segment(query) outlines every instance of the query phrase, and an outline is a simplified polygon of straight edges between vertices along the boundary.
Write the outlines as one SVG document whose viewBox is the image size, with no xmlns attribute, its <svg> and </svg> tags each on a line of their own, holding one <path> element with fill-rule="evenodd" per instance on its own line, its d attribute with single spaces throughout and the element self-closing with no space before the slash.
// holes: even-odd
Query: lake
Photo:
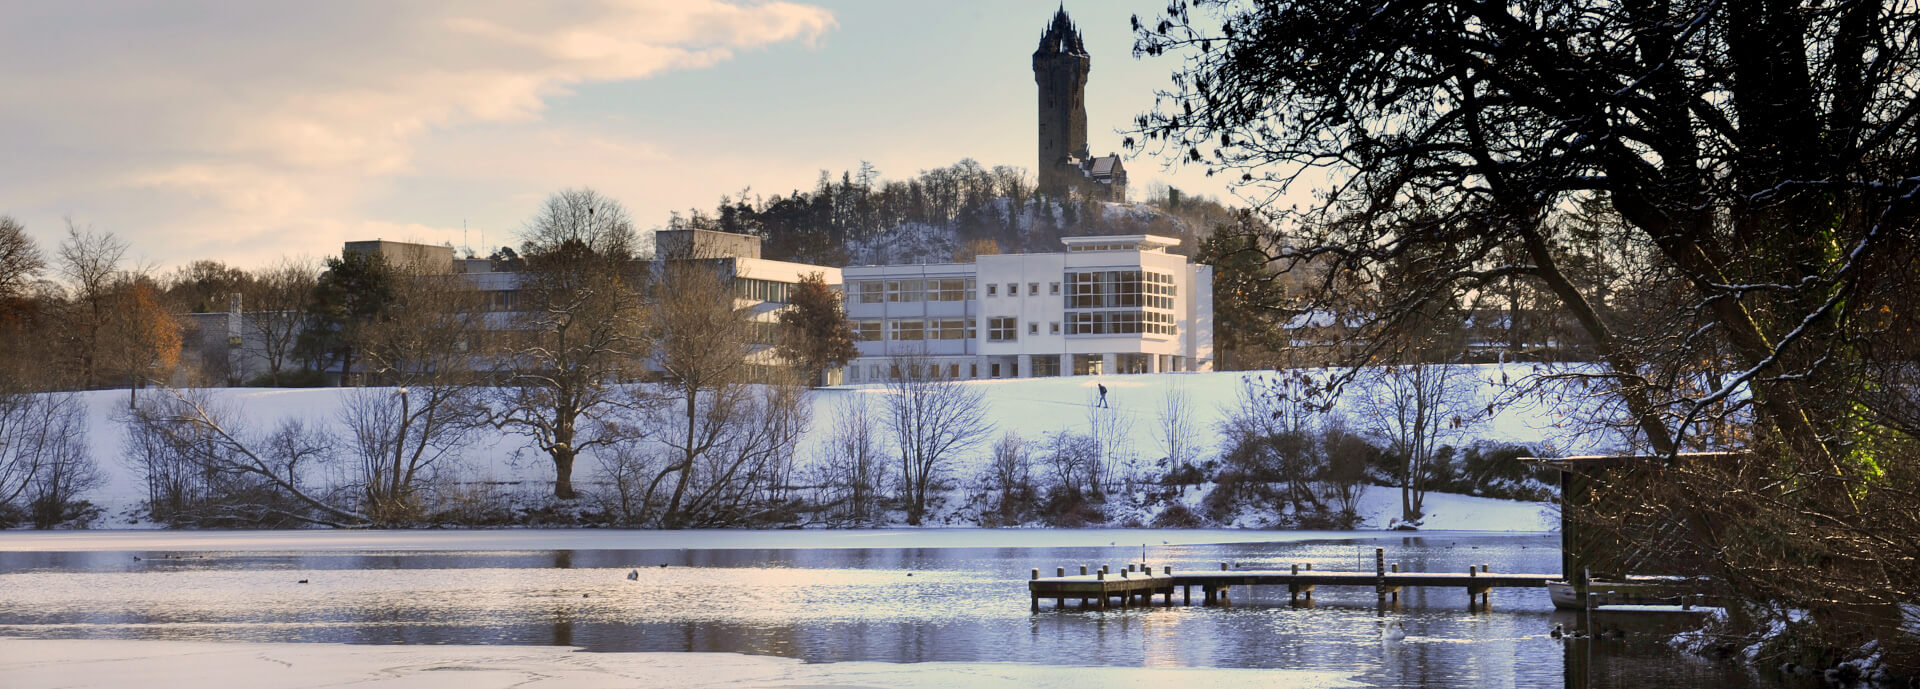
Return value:
<svg viewBox="0 0 1920 689">
<path fill-rule="evenodd" d="M 1669 651 L 1658 634 L 1575 641 L 1551 639 L 1553 625 L 1578 626 L 1576 615 L 1554 611 L 1543 590 L 1497 589 L 1490 611 L 1469 612 L 1464 589 L 1408 589 L 1397 608 L 1381 609 L 1369 589 L 1322 588 L 1311 606 L 1291 606 L 1284 588 L 1236 588 L 1231 607 L 1182 606 L 1100 611 L 1052 608 L 1030 613 L 1025 584 L 1030 569 L 1146 563 L 1157 569 L 1283 568 L 1310 562 L 1315 570 L 1372 571 L 1375 546 L 1404 571 L 1457 571 L 1487 563 L 1494 571 L 1554 573 L 1559 567 L 1557 534 L 1464 532 L 1382 533 L 970 530 L 859 532 L 627 532 L 582 530 L 475 532 L 149 532 L 0 534 L 0 635 L 28 638 L 572 646 L 595 652 L 726 652 L 794 658 L 809 662 L 993 662 L 1150 667 L 1275 668 L 1337 672 L 1367 687 L 1450 687 L 1780 686 L 1771 676 Z M 1395 621 L 1406 631 L 1404 640 L 1383 633 Z"/>
</svg>

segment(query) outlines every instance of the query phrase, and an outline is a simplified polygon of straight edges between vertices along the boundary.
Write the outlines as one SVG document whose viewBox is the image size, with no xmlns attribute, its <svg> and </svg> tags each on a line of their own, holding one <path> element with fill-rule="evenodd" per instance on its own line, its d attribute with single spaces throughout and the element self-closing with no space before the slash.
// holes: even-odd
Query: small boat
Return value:
<svg viewBox="0 0 1920 689">
<path fill-rule="evenodd" d="M 1572 583 L 1565 581 L 1549 582 L 1547 586 L 1550 598 L 1557 609 L 1579 610 L 1608 605 L 1713 605 L 1709 598 L 1701 594 L 1705 587 L 1704 582 L 1692 577 L 1678 576 L 1630 575 L 1621 580 L 1595 579 L 1589 581 L 1585 601 Z"/>
</svg>

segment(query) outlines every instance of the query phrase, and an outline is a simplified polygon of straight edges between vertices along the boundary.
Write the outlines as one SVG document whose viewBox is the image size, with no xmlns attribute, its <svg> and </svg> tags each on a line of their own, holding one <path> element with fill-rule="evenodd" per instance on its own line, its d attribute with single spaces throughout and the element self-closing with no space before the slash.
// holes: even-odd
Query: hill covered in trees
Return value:
<svg viewBox="0 0 1920 689">
<path fill-rule="evenodd" d="M 1061 237 L 1150 233 L 1182 238 L 1182 253 L 1188 253 L 1213 225 L 1227 220 L 1233 212 L 1213 199 L 1188 197 L 1165 185 L 1145 190 L 1143 202 L 1116 203 L 1076 197 L 1056 198 L 1039 193 L 1025 168 L 1006 166 L 987 168 L 970 158 L 950 166 L 930 169 L 903 180 L 884 180 L 870 164 L 835 176 L 823 170 L 813 189 L 763 196 L 749 189 L 723 197 L 714 209 L 676 213 L 666 226 L 671 229 L 706 229 L 763 236 L 765 258 L 835 266 L 890 263 L 947 262 L 984 252 L 1057 252 Z"/>
</svg>

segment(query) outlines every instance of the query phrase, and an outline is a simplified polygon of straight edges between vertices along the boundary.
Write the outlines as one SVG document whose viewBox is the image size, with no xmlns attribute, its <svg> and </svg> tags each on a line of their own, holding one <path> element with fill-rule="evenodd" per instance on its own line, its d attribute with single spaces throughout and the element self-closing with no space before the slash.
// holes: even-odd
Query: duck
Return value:
<svg viewBox="0 0 1920 689">
<path fill-rule="evenodd" d="M 632 569 L 626 576 L 627 580 L 632 581 L 637 581 L 639 577 L 639 573 L 637 569 Z"/>
<path fill-rule="evenodd" d="M 298 584 L 307 584 L 309 583 L 309 579 L 302 579 L 297 581 Z"/>
<path fill-rule="evenodd" d="M 1551 638 L 1558 639 L 1564 638 L 1565 634 L 1562 624 L 1555 624 L 1550 633 Z"/>
</svg>

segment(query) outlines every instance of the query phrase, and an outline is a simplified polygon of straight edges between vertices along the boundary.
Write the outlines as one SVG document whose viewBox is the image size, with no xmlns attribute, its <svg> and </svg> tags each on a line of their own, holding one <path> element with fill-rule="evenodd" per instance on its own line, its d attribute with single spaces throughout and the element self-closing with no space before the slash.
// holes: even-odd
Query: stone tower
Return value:
<svg viewBox="0 0 1920 689">
<path fill-rule="evenodd" d="M 1074 181 L 1075 166 L 1071 162 L 1089 159 L 1084 91 L 1090 68 L 1090 59 L 1080 35 L 1061 5 L 1043 35 L 1031 60 L 1038 89 L 1038 171 L 1040 192 L 1062 198 Z"/>
</svg>

